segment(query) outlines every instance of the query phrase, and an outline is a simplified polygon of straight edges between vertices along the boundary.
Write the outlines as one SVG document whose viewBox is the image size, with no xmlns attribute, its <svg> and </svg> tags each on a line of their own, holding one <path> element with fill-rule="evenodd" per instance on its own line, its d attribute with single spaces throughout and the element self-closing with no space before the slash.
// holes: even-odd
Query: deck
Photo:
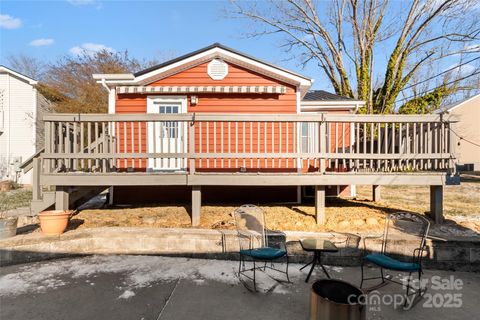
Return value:
<svg viewBox="0 0 480 320">
<path fill-rule="evenodd" d="M 203 114 L 49 114 L 44 116 L 45 128 L 45 150 L 32 159 L 34 174 L 34 201 L 43 201 L 45 190 L 55 189 L 55 204 L 57 208 L 68 206 L 69 188 L 78 187 L 157 185 L 181 185 L 192 186 L 192 221 L 198 220 L 201 201 L 201 186 L 212 185 L 242 186 L 247 185 L 316 186 L 318 222 L 322 222 L 323 201 L 326 185 L 430 185 L 432 192 L 431 211 L 437 221 L 441 221 L 442 185 L 458 183 L 455 168 L 456 160 L 455 147 L 457 142 L 451 130 L 457 120 L 449 115 L 365 115 L 323 114 Z"/>
</svg>

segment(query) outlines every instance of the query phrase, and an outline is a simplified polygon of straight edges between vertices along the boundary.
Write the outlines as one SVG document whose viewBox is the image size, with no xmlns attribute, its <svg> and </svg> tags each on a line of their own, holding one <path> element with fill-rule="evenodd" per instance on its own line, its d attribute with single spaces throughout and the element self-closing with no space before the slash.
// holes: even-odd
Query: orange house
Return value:
<svg viewBox="0 0 480 320">
<path fill-rule="evenodd" d="M 313 79 L 266 62 L 222 45 L 217 43 L 134 74 L 95 74 L 94 78 L 109 91 L 108 112 L 112 114 L 152 113 L 157 114 L 221 114 L 230 113 L 238 115 L 269 114 L 334 113 L 354 113 L 363 102 L 329 93 L 321 90 L 310 90 Z M 314 123 L 264 123 L 247 121 L 231 123 L 221 122 L 195 123 L 195 135 L 194 140 L 187 138 L 187 124 L 167 121 L 163 123 L 122 123 L 113 128 L 117 133 L 117 152 L 183 153 L 188 151 L 192 140 L 196 151 L 211 154 L 209 158 L 195 160 L 196 171 L 215 172 L 243 172 L 248 171 L 277 172 L 318 171 L 319 163 L 305 159 L 299 162 L 294 159 L 241 159 L 215 158 L 216 153 L 249 153 L 276 152 L 280 153 L 315 152 L 319 132 Z M 229 188 L 213 186 L 204 191 L 204 199 L 214 201 L 278 201 L 279 195 L 286 202 L 300 201 L 303 196 L 309 196 L 309 187 L 278 187 L 272 192 L 272 187 Z M 190 198 L 187 187 L 141 187 L 143 192 L 132 192 L 132 187 L 115 187 L 113 201 L 119 203 L 173 201 Z M 121 171 L 171 171 L 186 170 L 189 165 L 184 158 L 165 159 L 131 159 L 118 161 L 117 166 Z M 330 129 L 330 148 L 348 148 L 354 138 L 349 127 L 337 122 Z M 354 195 L 355 191 L 351 186 L 329 186 L 326 191 L 328 195 Z M 342 171 L 340 165 L 332 169 Z"/>
</svg>

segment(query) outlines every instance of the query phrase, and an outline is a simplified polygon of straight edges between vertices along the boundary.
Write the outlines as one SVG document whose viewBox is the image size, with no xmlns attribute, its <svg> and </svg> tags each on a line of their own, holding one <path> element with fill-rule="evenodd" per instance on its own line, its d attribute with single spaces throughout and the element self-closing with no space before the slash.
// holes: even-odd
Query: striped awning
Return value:
<svg viewBox="0 0 480 320">
<path fill-rule="evenodd" d="M 262 94 L 267 93 L 282 94 L 286 93 L 286 86 L 120 86 L 116 88 L 118 94 L 135 93 L 145 94 L 152 93 L 251 93 Z"/>
</svg>

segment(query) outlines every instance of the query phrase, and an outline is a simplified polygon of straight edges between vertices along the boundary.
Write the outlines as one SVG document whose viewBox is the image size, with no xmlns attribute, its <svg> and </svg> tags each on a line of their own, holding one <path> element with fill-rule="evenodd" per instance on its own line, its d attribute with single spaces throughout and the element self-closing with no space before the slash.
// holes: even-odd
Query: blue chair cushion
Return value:
<svg viewBox="0 0 480 320">
<path fill-rule="evenodd" d="M 420 264 L 414 263 L 402 262 L 382 254 L 370 254 L 365 257 L 365 259 L 383 268 L 399 271 L 414 272 L 420 270 Z"/>
<path fill-rule="evenodd" d="M 264 247 L 260 248 L 250 249 L 244 250 L 240 250 L 241 255 L 246 255 L 257 259 L 270 260 L 282 257 L 286 254 L 286 251 L 282 249 L 273 248 L 269 247 Z"/>
</svg>

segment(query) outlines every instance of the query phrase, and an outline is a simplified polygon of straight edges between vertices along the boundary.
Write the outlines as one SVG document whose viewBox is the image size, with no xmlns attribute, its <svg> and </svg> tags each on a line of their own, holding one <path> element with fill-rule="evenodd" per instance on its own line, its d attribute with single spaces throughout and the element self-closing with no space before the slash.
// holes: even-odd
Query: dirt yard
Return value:
<svg viewBox="0 0 480 320">
<path fill-rule="evenodd" d="M 376 203 L 371 201 L 371 186 L 357 186 L 357 199 L 327 199 L 326 223 L 323 227 L 315 224 L 313 204 L 297 205 L 279 205 L 273 204 L 260 206 L 265 210 L 268 229 L 298 231 L 373 232 L 382 230 L 385 215 L 392 212 L 401 211 L 409 211 L 424 214 L 429 208 L 429 187 L 401 186 L 382 187 L 382 202 Z M 132 208 L 115 208 L 82 210 L 74 219 L 75 227 L 83 228 L 113 226 L 171 227 L 186 228 L 190 227 L 189 206 L 185 204 L 176 206 L 167 205 L 149 206 L 143 206 Z M 476 232 L 480 232 L 480 178 L 475 177 L 465 179 L 460 186 L 449 186 L 445 187 L 444 201 L 445 213 L 450 220 L 447 224 L 458 225 Z M 214 205 L 204 204 L 202 208 L 200 228 L 227 229 L 234 229 L 234 221 L 231 212 L 239 205 Z"/>
<path fill-rule="evenodd" d="M 326 223 L 323 227 L 316 225 L 313 204 L 291 205 L 270 204 L 261 206 L 266 212 L 267 228 L 286 231 L 349 232 L 361 233 L 368 232 L 380 232 L 383 228 L 384 216 L 389 213 L 399 211 L 409 211 L 424 214 L 429 208 L 429 187 L 421 186 L 384 186 L 381 190 L 382 200 L 377 203 L 371 201 L 371 186 L 357 186 L 357 199 L 349 199 L 327 198 Z M 168 228 L 191 228 L 189 204 L 181 204 L 176 206 L 168 205 L 141 206 L 135 207 L 118 207 L 82 210 L 71 220 L 70 229 L 83 228 L 117 226 L 134 226 Z M 466 231 L 471 234 L 480 234 L 480 174 L 463 176 L 461 186 L 446 186 L 444 194 L 444 211 L 447 218 L 447 224 L 441 228 L 455 229 L 455 233 L 462 234 Z M 240 204 L 207 204 L 203 205 L 202 210 L 200 228 L 217 229 L 235 229 L 234 222 L 231 212 Z M 0 193 L 0 207 L 9 210 L 19 207 L 27 207 L 31 199 L 31 191 L 28 187 Z"/>
<path fill-rule="evenodd" d="M 267 228 L 278 230 L 316 231 L 346 231 L 351 230 L 351 223 L 355 224 L 357 231 L 379 228 L 384 215 L 383 210 L 371 205 L 363 205 L 353 201 L 338 200 L 334 201 L 329 201 L 326 213 L 327 220 L 325 226 L 316 226 L 314 218 L 314 206 L 265 205 L 261 206 L 266 212 Z M 85 220 L 81 227 L 118 226 L 140 226 L 189 228 L 191 224 L 188 206 L 154 206 L 148 207 L 116 209 L 84 210 L 74 218 Z M 231 212 L 239 205 L 205 205 L 202 207 L 200 228 L 227 229 L 235 229 L 234 222 Z M 368 217 L 370 224 L 365 223 Z"/>
<path fill-rule="evenodd" d="M 457 186 L 444 186 L 444 214 L 452 216 L 465 216 L 480 215 L 480 175 L 475 176 L 470 175 L 462 177 L 461 185 Z M 381 195 L 382 199 L 381 204 L 389 207 L 403 209 L 421 213 L 429 209 L 429 186 L 386 186 L 381 188 Z M 371 186 L 359 186 L 357 189 L 357 199 L 362 200 L 371 199 Z"/>
</svg>

